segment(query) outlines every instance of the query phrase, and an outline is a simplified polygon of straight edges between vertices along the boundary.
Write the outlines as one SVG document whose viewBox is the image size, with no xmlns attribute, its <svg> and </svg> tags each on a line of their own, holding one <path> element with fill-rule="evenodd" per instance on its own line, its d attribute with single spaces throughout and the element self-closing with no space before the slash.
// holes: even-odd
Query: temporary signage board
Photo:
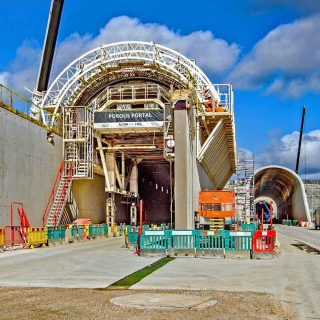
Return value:
<svg viewBox="0 0 320 320">
<path fill-rule="evenodd" d="M 129 110 L 114 110 L 104 111 L 100 112 L 98 111 L 94 113 L 94 129 L 101 129 L 108 128 L 106 129 L 119 128 L 158 128 L 163 126 L 164 115 L 162 109 L 152 110 L 136 110 L 133 109 Z"/>
</svg>

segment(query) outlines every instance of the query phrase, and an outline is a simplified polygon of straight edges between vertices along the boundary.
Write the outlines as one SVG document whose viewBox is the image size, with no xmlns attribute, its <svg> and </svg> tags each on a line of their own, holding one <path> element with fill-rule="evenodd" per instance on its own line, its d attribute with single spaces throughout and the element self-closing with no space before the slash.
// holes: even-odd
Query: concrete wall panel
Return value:
<svg viewBox="0 0 320 320">
<path fill-rule="evenodd" d="M 23 202 L 31 224 L 39 227 L 42 223 L 42 214 L 46 204 L 56 176 L 62 157 L 62 140 L 60 136 L 55 136 L 55 145 L 53 146 L 47 142 L 45 129 L 2 108 L 0 110 L 0 227 L 9 224 L 9 213 L 10 203 L 14 201 Z"/>
<path fill-rule="evenodd" d="M 89 180 L 75 180 L 72 187 L 73 193 L 79 210 L 80 218 L 90 218 L 92 223 L 101 223 L 106 222 L 105 212 L 106 206 L 105 180 L 103 176 L 95 175 L 94 174 L 94 178 Z"/>
</svg>

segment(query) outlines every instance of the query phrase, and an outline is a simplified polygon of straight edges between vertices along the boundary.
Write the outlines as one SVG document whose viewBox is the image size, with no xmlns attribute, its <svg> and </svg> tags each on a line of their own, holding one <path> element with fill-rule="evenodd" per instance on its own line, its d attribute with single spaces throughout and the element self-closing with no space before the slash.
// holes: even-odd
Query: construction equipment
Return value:
<svg viewBox="0 0 320 320">
<path fill-rule="evenodd" d="M 235 216 L 235 196 L 234 191 L 228 190 L 217 190 L 213 191 L 199 191 L 199 205 L 198 209 L 199 221 L 199 229 L 213 229 L 215 230 L 220 229 L 224 229 L 225 219 L 227 218 L 231 218 Z"/>
</svg>

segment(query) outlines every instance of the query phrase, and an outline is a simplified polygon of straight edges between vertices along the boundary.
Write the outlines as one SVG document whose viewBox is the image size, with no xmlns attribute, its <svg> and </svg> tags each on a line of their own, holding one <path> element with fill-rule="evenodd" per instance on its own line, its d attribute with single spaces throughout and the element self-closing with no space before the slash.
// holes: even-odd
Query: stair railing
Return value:
<svg viewBox="0 0 320 320">
<path fill-rule="evenodd" d="M 63 159 L 59 167 L 58 173 L 55 180 L 54 185 L 51 192 L 46 206 L 44 211 L 42 221 L 44 226 L 46 225 L 47 219 L 53 205 L 56 193 L 63 175 L 64 167 L 64 162 Z"/>
<path fill-rule="evenodd" d="M 61 211 L 67 200 L 67 192 L 71 183 L 72 179 L 72 163 L 70 163 L 69 166 L 66 171 L 67 171 L 66 174 L 61 191 L 59 195 L 58 203 L 55 209 L 53 216 L 54 223 L 54 227 L 56 227 L 61 217 L 59 217 Z"/>
</svg>

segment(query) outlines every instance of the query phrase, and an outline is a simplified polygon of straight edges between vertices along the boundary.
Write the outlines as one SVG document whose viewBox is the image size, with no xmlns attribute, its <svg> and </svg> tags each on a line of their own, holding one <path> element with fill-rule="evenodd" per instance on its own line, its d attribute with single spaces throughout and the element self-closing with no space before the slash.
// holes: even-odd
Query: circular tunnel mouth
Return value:
<svg viewBox="0 0 320 320">
<path fill-rule="evenodd" d="M 300 213 L 298 211 L 298 203 L 296 191 L 301 188 L 301 202 L 303 202 L 303 196 L 304 188 L 301 179 L 292 171 L 284 167 L 276 166 L 270 166 L 259 169 L 254 175 L 255 191 L 255 202 L 264 201 L 268 199 L 274 201 L 274 204 L 277 209 L 277 213 L 276 217 L 279 219 L 297 219 Z M 261 212 L 263 205 L 257 207 L 261 215 Z"/>
</svg>

